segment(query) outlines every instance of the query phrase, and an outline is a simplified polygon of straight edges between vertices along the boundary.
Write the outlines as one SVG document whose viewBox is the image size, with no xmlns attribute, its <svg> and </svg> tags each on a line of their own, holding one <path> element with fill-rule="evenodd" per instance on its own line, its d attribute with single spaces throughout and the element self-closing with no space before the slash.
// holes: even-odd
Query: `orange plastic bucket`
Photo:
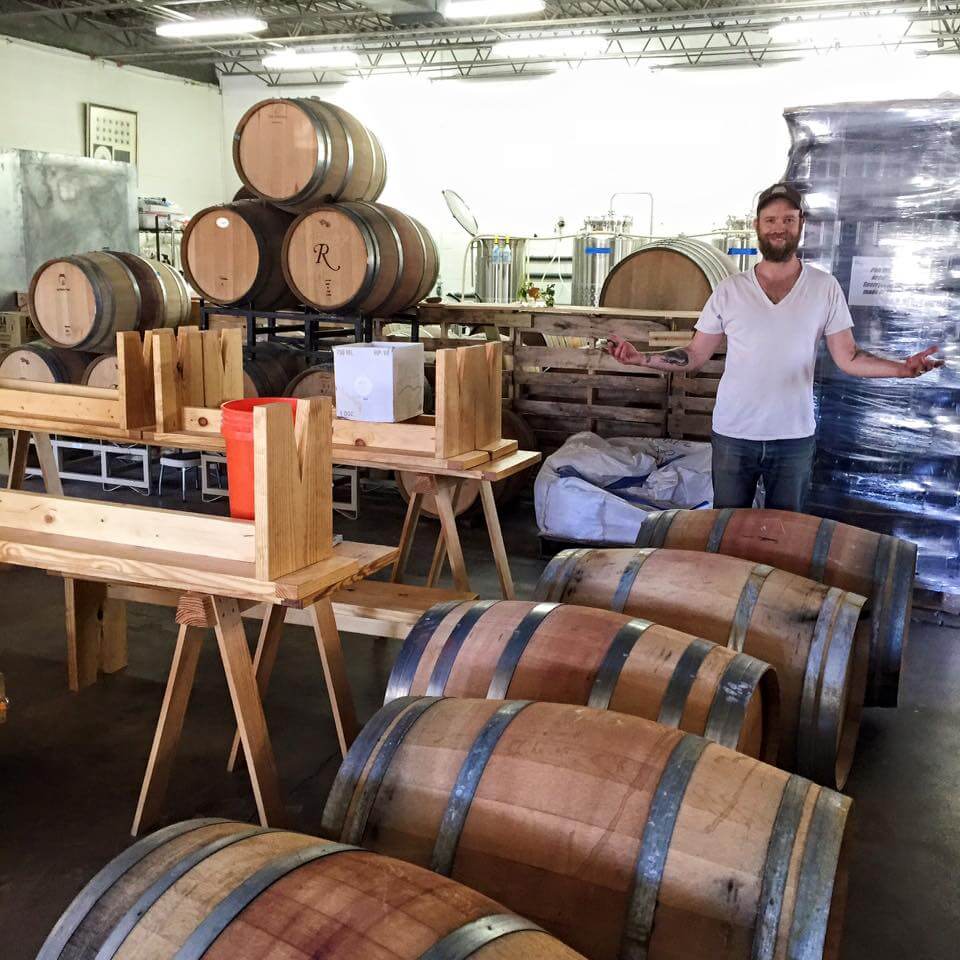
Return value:
<svg viewBox="0 0 960 960">
<path fill-rule="evenodd" d="M 254 519 L 254 469 L 253 408 L 265 404 L 280 403 L 287 404 L 291 410 L 291 417 L 295 416 L 297 398 L 280 398 L 262 397 L 228 401 L 221 405 L 222 417 L 221 434 L 225 439 L 230 511 L 231 517 L 241 519 Z"/>
</svg>

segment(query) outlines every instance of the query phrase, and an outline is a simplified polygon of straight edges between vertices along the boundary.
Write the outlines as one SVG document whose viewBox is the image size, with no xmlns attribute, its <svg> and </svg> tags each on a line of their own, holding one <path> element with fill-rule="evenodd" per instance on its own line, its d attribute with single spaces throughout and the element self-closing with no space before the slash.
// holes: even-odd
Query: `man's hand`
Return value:
<svg viewBox="0 0 960 960">
<path fill-rule="evenodd" d="M 907 358 L 903 363 L 905 369 L 904 378 L 915 378 L 940 367 L 944 366 L 944 361 L 929 359 L 939 350 L 939 346 L 932 346 Z"/>
<path fill-rule="evenodd" d="M 605 348 L 619 363 L 634 365 L 647 365 L 647 356 L 639 351 L 627 340 L 611 333 L 607 338 Z"/>
</svg>

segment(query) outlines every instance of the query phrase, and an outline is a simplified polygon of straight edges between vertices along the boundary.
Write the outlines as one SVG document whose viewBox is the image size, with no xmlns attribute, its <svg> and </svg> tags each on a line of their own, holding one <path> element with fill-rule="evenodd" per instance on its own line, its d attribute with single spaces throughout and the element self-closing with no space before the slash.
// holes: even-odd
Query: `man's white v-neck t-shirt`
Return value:
<svg viewBox="0 0 960 960">
<path fill-rule="evenodd" d="M 778 303 L 774 304 L 760 286 L 754 268 L 722 280 L 703 309 L 695 329 L 711 334 L 724 334 L 727 339 L 726 364 L 718 389 L 712 427 L 717 434 L 740 439 L 769 440 L 810 437 L 815 432 L 813 381 L 817 349 L 820 338 L 854 326 L 840 286 L 832 275 L 805 264 L 792 290 Z"/>
</svg>

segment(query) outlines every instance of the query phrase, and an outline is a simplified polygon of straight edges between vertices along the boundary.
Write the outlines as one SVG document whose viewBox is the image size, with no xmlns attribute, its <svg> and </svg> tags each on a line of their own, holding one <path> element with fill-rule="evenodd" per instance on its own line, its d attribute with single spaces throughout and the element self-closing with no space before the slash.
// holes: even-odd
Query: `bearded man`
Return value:
<svg viewBox="0 0 960 960">
<path fill-rule="evenodd" d="M 802 511 L 810 482 L 815 446 L 813 383 L 817 346 L 822 336 L 834 361 L 843 372 L 856 377 L 917 377 L 943 364 L 930 358 L 939 348 L 932 346 L 902 361 L 883 359 L 858 348 L 851 331 L 853 323 L 840 286 L 832 275 L 802 263 L 796 255 L 804 220 L 802 196 L 788 184 L 778 182 L 759 195 L 755 225 L 762 260 L 752 269 L 724 279 L 712 294 L 696 324 L 694 337 L 686 348 L 656 353 L 639 352 L 621 337 L 610 336 L 607 349 L 620 362 L 667 372 L 695 372 L 712 356 L 726 335 L 727 349 L 725 369 L 718 387 L 711 440 L 714 507 L 752 507 L 758 482 L 762 476 L 766 508 Z"/>
</svg>

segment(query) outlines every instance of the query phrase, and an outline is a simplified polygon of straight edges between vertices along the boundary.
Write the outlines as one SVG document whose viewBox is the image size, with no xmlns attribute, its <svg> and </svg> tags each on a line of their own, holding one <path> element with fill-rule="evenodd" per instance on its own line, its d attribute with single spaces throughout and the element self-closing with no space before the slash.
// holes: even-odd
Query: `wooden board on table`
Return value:
<svg viewBox="0 0 960 960">
<path fill-rule="evenodd" d="M 71 577 L 163 587 L 184 592 L 198 592 L 263 602 L 299 605 L 357 574 L 359 566 L 356 560 L 334 551 L 331 557 L 300 571 L 293 577 L 272 581 L 257 579 L 255 564 L 210 558 L 197 554 L 133 547 L 100 541 L 38 533 L 17 528 L 0 527 L 0 562 L 51 570 Z"/>
</svg>

